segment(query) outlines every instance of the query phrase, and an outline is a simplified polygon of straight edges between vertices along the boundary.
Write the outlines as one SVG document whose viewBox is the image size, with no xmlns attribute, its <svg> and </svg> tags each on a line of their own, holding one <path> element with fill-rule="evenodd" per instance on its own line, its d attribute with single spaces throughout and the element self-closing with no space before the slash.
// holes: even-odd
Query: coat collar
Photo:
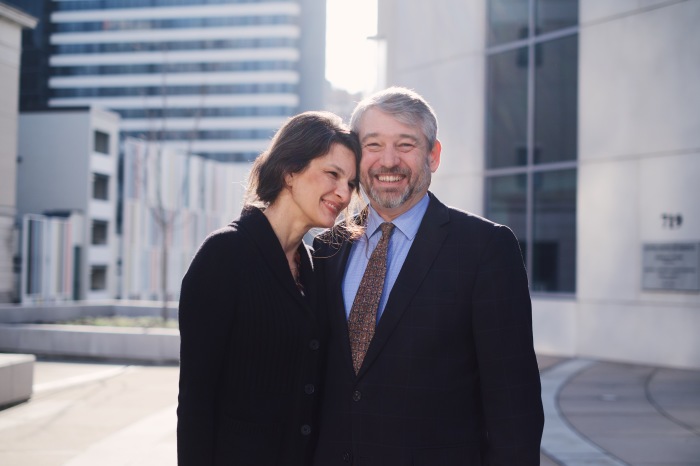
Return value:
<svg viewBox="0 0 700 466">
<path fill-rule="evenodd" d="M 298 249 L 301 259 L 301 274 L 305 293 L 305 297 L 299 292 L 289 269 L 287 259 L 277 236 L 267 218 L 259 208 L 251 206 L 245 206 L 239 219 L 232 223 L 247 236 L 256 247 L 261 257 L 267 264 L 281 286 L 299 303 L 310 312 L 310 303 L 315 303 L 317 290 L 312 267 L 310 248 L 302 242 Z M 247 265 L 241 264 L 242 268 Z"/>
</svg>

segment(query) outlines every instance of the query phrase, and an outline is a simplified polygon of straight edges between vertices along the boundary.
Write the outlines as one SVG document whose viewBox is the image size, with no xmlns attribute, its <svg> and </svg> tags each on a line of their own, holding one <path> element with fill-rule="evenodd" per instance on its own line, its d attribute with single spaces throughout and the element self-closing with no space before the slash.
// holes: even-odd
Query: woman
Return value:
<svg viewBox="0 0 700 466">
<path fill-rule="evenodd" d="M 309 252 L 301 239 L 312 227 L 331 227 L 356 190 L 360 147 L 356 138 L 336 115 L 324 112 L 308 112 L 293 117 L 276 134 L 269 149 L 256 160 L 249 178 L 248 201 L 239 218 L 226 227 L 209 235 L 195 256 L 183 280 L 180 303 L 181 360 L 178 417 L 178 459 L 180 465 L 240 465 L 269 466 L 310 464 L 316 429 L 315 407 L 319 389 L 323 336 L 316 314 L 316 291 Z"/>
</svg>

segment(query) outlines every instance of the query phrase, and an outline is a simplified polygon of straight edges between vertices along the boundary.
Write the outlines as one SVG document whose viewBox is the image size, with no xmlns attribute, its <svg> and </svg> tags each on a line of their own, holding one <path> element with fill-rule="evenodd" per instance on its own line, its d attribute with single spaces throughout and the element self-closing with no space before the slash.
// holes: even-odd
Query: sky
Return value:
<svg viewBox="0 0 700 466">
<path fill-rule="evenodd" d="M 366 38 L 376 34 L 377 12 L 377 0 L 327 0 L 326 51 L 326 77 L 335 87 L 344 89 L 352 93 L 372 90 L 376 81 L 377 55 L 375 42 Z"/>
</svg>

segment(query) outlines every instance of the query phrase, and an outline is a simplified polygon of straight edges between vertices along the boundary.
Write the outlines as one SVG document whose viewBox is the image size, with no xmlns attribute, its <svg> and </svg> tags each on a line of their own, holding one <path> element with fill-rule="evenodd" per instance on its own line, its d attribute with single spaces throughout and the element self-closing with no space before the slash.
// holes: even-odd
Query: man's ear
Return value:
<svg viewBox="0 0 700 466">
<path fill-rule="evenodd" d="M 436 171 L 439 166 L 440 162 L 441 150 L 441 144 L 439 140 L 436 140 L 433 147 L 428 156 L 429 158 L 429 166 L 432 173 Z"/>
</svg>

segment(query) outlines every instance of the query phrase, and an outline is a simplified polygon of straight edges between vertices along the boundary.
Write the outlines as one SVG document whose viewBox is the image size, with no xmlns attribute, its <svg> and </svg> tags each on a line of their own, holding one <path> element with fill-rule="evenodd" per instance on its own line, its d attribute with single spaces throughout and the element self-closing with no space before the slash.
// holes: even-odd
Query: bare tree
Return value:
<svg viewBox="0 0 700 466">
<path fill-rule="evenodd" d="M 166 57 L 162 64 L 160 90 L 161 104 L 159 109 L 147 108 L 149 121 L 153 121 L 153 110 L 158 110 L 160 114 L 160 128 L 150 127 L 147 142 L 155 148 L 156 160 L 154 164 L 156 171 L 154 178 L 156 184 L 154 188 L 155 194 L 155 205 L 149 205 L 149 210 L 161 237 L 160 248 L 160 275 L 161 317 L 165 325 L 169 318 L 168 302 L 170 297 L 168 291 L 168 261 L 170 253 L 169 239 L 171 238 L 179 220 L 180 209 L 178 207 L 185 198 L 188 187 L 189 172 L 185 173 L 179 191 L 177 205 L 170 210 L 166 204 L 163 192 L 163 176 L 162 172 L 165 143 L 168 139 L 167 127 L 169 106 L 168 101 L 167 83 L 168 73 L 168 61 Z M 199 95 L 200 101 L 194 113 L 193 125 L 189 132 L 185 153 L 187 167 L 191 156 L 192 144 L 197 135 L 201 119 L 203 106 L 207 93 L 206 84 L 200 84 Z M 163 53 L 167 58 L 167 49 L 163 48 Z"/>
</svg>

